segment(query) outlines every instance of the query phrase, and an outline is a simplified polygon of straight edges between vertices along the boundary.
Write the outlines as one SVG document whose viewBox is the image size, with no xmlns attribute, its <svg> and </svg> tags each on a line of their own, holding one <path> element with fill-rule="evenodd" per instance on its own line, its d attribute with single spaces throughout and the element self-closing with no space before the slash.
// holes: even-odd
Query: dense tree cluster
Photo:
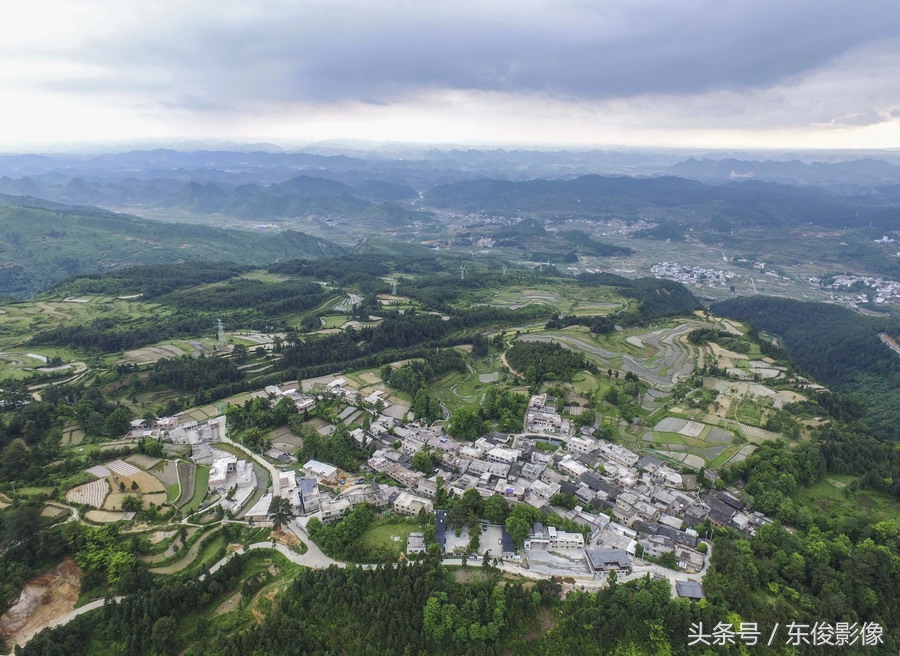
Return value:
<svg viewBox="0 0 900 656">
<path fill-rule="evenodd" d="M 97 385 L 55 385 L 43 389 L 41 401 L 14 403 L 2 406 L 0 416 L 0 481 L 27 481 L 33 483 L 50 480 L 55 472 L 41 467 L 59 455 L 59 442 L 62 432 L 62 424 L 67 420 L 78 423 L 91 437 L 120 437 L 128 431 L 132 415 L 125 407 L 110 400 Z M 76 471 L 79 464 L 74 460 L 60 463 L 56 470 L 70 473 Z"/>
<path fill-rule="evenodd" d="M 343 470 L 349 472 L 355 472 L 359 470 L 360 462 L 368 456 L 359 443 L 351 437 L 347 428 L 343 424 L 339 424 L 333 434 L 329 436 L 324 436 L 312 429 L 303 425 L 303 419 L 299 414 L 289 418 L 289 425 L 293 433 L 303 438 L 303 448 L 296 454 L 299 461 L 304 462 L 313 459 L 331 463 Z"/>
<path fill-rule="evenodd" d="M 890 495 L 895 499 L 900 500 L 900 451 L 894 442 L 886 440 L 875 432 L 857 424 L 848 425 L 835 424 L 821 428 L 815 435 L 828 471 L 837 474 L 851 474 L 860 476 L 856 486 L 880 491 Z"/>
<path fill-rule="evenodd" d="M 484 394 L 478 414 L 485 420 L 497 423 L 499 430 L 507 432 L 519 432 L 523 429 L 525 415 L 528 405 L 528 398 L 526 394 L 501 386 L 492 386 Z"/>
<path fill-rule="evenodd" d="M 704 580 L 709 602 L 733 610 L 743 618 L 754 617 L 767 626 L 791 621 L 810 624 L 844 622 L 861 624 L 867 622 L 879 623 L 885 630 L 885 653 L 898 650 L 897 635 L 891 631 L 900 615 L 900 601 L 896 594 L 900 581 L 899 529 L 895 521 L 871 526 L 871 537 L 852 539 L 841 532 L 823 531 L 814 525 L 803 534 L 793 533 L 776 524 L 761 527 L 753 537 L 746 538 L 728 530 L 720 530 L 716 536 L 711 568 Z M 808 646 L 799 652 L 805 654 L 822 653 Z"/>
<path fill-rule="evenodd" d="M 601 315 L 593 316 L 566 315 L 564 316 L 558 315 L 551 318 L 544 327 L 548 330 L 556 330 L 575 325 L 582 325 L 588 328 L 592 333 L 600 335 L 612 334 L 615 330 L 615 325 L 634 325 L 627 323 L 629 322 L 617 314 L 602 316 Z M 636 313 L 628 313 L 633 316 Z"/>
<path fill-rule="evenodd" d="M 736 648 L 720 647 L 707 653 L 697 646 L 690 647 L 691 624 L 702 622 L 707 633 L 722 620 L 729 620 L 720 608 L 705 604 L 694 604 L 682 599 L 672 599 L 669 581 L 646 578 L 624 584 L 614 584 L 594 594 L 576 592 L 568 595 L 562 606 L 560 620 L 556 627 L 539 639 L 526 654 L 591 654 L 602 653 L 614 656 L 655 656 L 663 654 L 740 653 Z"/>
<path fill-rule="evenodd" d="M 297 407 L 292 399 L 284 397 L 276 403 L 265 397 L 255 397 L 245 401 L 242 405 L 235 405 L 229 404 L 226 409 L 226 416 L 227 422 L 231 429 L 237 432 L 250 428 L 268 429 L 287 424 L 297 413 Z"/>
<path fill-rule="evenodd" d="M 180 391 L 194 393 L 237 382 L 243 379 L 245 375 L 232 360 L 215 357 L 199 357 L 183 356 L 179 358 L 170 358 L 158 360 L 153 366 L 147 380 L 149 385 L 157 385 Z"/>
<path fill-rule="evenodd" d="M 36 345 L 65 345 L 83 350 L 89 353 L 111 353 L 136 348 L 179 337 L 214 336 L 216 328 L 215 317 L 192 312 L 173 317 L 146 317 L 123 322 L 104 317 L 83 324 L 65 325 L 37 333 L 31 338 L 30 343 Z M 258 320 L 254 323 L 251 314 L 243 310 L 219 317 L 231 323 L 261 330 L 265 328 L 266 322 Z"/>
<path fill-rule="evenodd" d="M 308 522 L 307 529 L 308 534 L 324 552 L 333 558 L 361 562 L 365 562 L 372 557 L 368 549 L 361 543 L 360 538 L 370 526 L 375 518 L 374 510 L 367 504 L 357 504 L 339 521 L 326 524 L 314 517 Z"/>
<path fill-rule="evenodd" d="M 285 594 L 278 607 L 261 626 L 230 637 L 220 636 L 208 643 L 209 652 L 230 656 L 257 654 L 328 654 L 336 651 L 361 655 L 468 654 L 487 656 L 499 653 L 504 639 L 533 619 L 543 600 L 553 600 L 556 586 L 544 581 L 532 591 L 519 584 L 499 581 L 497 575 L 486 577 L 483 582 L 464 585 L 450 582 L 439 564 L 431 559 L 417 564 L 365 570 L 354 568 L 303 571 Z"/>
<path fill-rule="evenodd" d="M 290 378 L 297 379 L 319 376 L 339 370 L 347 370 L 377 367 L 401 359 L 420 358 L 429 360 L 437 373 L 448 365 L 456 367 L 460 361 L 458 356 L 440 351 L 435 355 L 434 350 L 472 342 L 465 330 L 506 321 L 523 321 L 534 316 L 533 309 L 523 308 L 516 311 L 485 307 L 484 311 L 456 311 L 448 320 L 429 314 L 410 312 L 400 315 L 389 315 L 378 325 L 357 330 L 349 329 L 331 335 L 311 336 L 301 343 L 287 345 L 283 350 L 283 358 L 273 365 L 280 371 L 290 371 Z"/>
<path fill-rule="evenodd" d="M 770 516 L 776 517 L 788 523 L 794 524 L 798 521 L 797 510 L 792 498 L 800 486 L 806 487 L 820 480 L 826 470 L 826 463 L 817 444 L 810 442 L 805 442 L 795 449 L 789 449 L 781 439 L 764 443 L 751 455 L 743 461 L 735 463 L 722 473 L 725 480 L 734 481 L 740 478 L 745 480 L 744 490 L 752 508 L 757 509 Z M 810 523 L 808 517 L 804 524 Z"/>
<path fill-rule="evenodd" d="M 486 391 L 479 408 L 475 409 L 464 407 L 457 408 L 452 413 L 446 430 L 456 438 L 473 441 L 483 434 L 490 431 L 493 425 L 504 432 L 520 432 L 524 424 L 524 416 L 527 409 L 528 399 L 526 395 L 509 388 L 494 386 Z"/>
<path fill-rule="evenodd" d="M 427 353 L 424 359 L 411 362 L 396 369 L 386 366 L 381 369 L 381 377 L 384 382 L 394 388 L 414 396 L 419 390 L 433 380 L 449 372 L 465 373 L 467 369 L 462 353 L 456 349 L 436 349 L 435 351 Z"/>
<path fill-rule="evenodd" d="M 678 282 L 653 278 L 630 279 L 610 273 L 585 273 L 576 277 L 579 283 L 585 286 L 610 286 L 623 296 L 637 299 L 640 316 L 643 321 L 649 321 L 662 317 L 683 315 L 702 308 L 701 304 L 685 286 Z"/>
<path fill-rule="evenodd" d="M 559 231 L 559 236 L 571 243 L 576 245 L 580 251 L 585 254 L 600 257 L 625 256 L 633 254 L 634 250 L 628 247 L 614 245 L 594 240 L 588 232 L 577 230 Z"/>
<path fill-rule="evenodd" d="M 266 283 L 258 280 L 246 279 L 235 279 L 220 283 L 181 290 L 159 298 L 159 302 L 174 306 L 180 310 L 191 309 L 211 312 L 252 308 L 262 318 L 287 313 L 304 311 L 315 307 L 322 303 L 329 295 L 322 287 L 314 282 L 293 280 L 275 283 Z"/>
<path fill-rule="evenodd" d="M 798 367 L 809 372 L 820 382 L 839 392 L 853 395 L 868 408 L 867 422 L 894 437 L 900 436 L 900 425 L 896 420 L 896 408 L 900 406 L 900 359 L 890 356 L 887 346 L 878 338 L 878 333 L 886 331 L 895 335 L 900 334 L 900 322 L 891 319 L 867 317 L 837 305 L 821 303 L 809 303 L 781 298 L 757 297 L 740 297 L 712 305 L 711 309 L 718 314 L 750 322 L 756 329 L 781 336 L 787 353 Z"/>
<path fill-rule="evenodd" d="M 361 280 L 377 279 L 390 273 L 390 269 L 382 257 L 375 255 L 356 254 L 349 256 L 317 260 L 291 260 L 270 264 L 267 269 L 271 273 L 286 274 L 313 280 L 329 281 L 342 285 L 348 285 L 357 283 Z"/>
<path fill-rule="evenodd" d="M 155 298 L 177 290 L 223 281 L 239 275 L 251 269 L 249 266 L 225 262 L 202 262 L 193 262 L 141 265 L 126 268 L 100 274 L 84 275 L 59 285 L 57 291 L 68 295 L 89 294 L 114 295 L 130 295 L 139 294 L 145 299 Z"/>
<path fill-rule="evenodd" d="M 548 342 L 518 341 L 506 352 L 506 360 L 513 369 L 520 372 L 524 372 L 526 381 L 530 384 L 537 384 L 546 380 L 553 380 L 570 381 L 576 373 L 585 370 L 597 373 L 598 368 L 579 353 L 565 348 L 556 343 Z"/>
<path fill-rule="evenodd" d="M 21 656 L 65 656 L 69 654 L 128 654 L 152 656 L 176 654 L 187 645 L 177 631 L 180 620 L 218 601 L 226 590 L 238 588 L 246 563 L 257 555 L 251 554 L 233 558 L 219 570 L 201 580 L 196 577 L 186 580 L 176 577 L 154 580 L 144 573 L 129 578 L 122 583 L 128 587 L 129 594 L 118 602 L 108 599 L 102 611 L 82 616 L 58 628 L 42 632 L 20 650 Z M 195 638 L 204 635 L 201 628 L 195 632 Z"/>
<path fill-rule="evenodd" d="M 47 521 L 41 517 L 41 503 L 17 505 L 0 511 L 0 614 L 5 612 L 12 600 L 18 595 L 26 581 L 48 567 L 57 563 L 63 556 L 72 554 L 71 536 L 79 531 L 80 527 L 75 523 L 68 523 L 47 529 Z"/>
<path fill-rule="evenodd" d="M 120 527 L 116 524 L 108 524 L 95 528 L 91 527 L 78 532 L 74 544 L 76 561 L 85 571 L 85 580 L 94 581 L 101 577 L 117 590 L 121 589 L 123 582 L 139 565 L 135 556 L 120 540 Z M 90 583 L 82 586 L 91 589 Z"/>
</svg>

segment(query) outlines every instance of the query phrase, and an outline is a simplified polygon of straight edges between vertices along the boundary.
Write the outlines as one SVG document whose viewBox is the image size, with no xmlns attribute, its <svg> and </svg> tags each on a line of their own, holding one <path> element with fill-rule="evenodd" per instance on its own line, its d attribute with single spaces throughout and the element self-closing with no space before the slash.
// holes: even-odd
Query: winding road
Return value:
<svg viewBox="0 0 900 656">
<path fill-rule="evenodd" d="M 325 569 L 331 566 L 346 567 L 348 563 L 330 558 L 293 521 L 284 526 L 307 545 L 307 551 L 301 554 L 280 543 L 268 541 L 253 543 L 227 555 L 210 567 L 209 574 L 214 573 L 236 556 L 244 554 L 252 550 L 276 550 L 292 563 L 315 569 Z M 712 545 L 710 544 L 703 569 L 695 575 L 688 575 L 670 570 L 654 564 L 644 562 L 634 565 L 633 574 L 620 578 L 622 582 L 641 578 L 648 575 L 665 577 L 670 582 L 673 596 L 675 595 L 675 582 L 680 581 L 701 581 L 708 567 L 712 554 Z M 96 599 L 57 618 L 24 638 L 26 642 L 44 628 L 54 628 L 65 624 L 83 614 L 102 607 L 105 603 L 105 599 Z M 531 571 L 513 562 L 501 561 L 497 566 L 502 571 L 535 580 L 546 578 L 546 575 Z M 607 580 L 586 576 L 576 578 L 576 585 L 584 589 L 595 590 L 609 585 Z M 444 558 L 443 563 L 448 566 L 459 566 L 463 564 L 463 560 L 459 558 Z M 357 566 L 366 569 L 374 569 L 378 564 L 362 564 Z M 571 572 L 562 572 L 563 576 L 571 576 Z M 120 596 L 114 598 L 118 602 L 124 598 Z M 204 579 L 208 574 L 201 574 L 200 580 Z"/>
</svg>

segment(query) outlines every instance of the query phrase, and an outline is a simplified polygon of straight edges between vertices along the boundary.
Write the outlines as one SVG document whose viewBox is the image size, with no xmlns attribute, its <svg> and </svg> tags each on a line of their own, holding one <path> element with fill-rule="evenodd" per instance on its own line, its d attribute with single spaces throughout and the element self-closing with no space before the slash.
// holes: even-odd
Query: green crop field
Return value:
<svg viewBox="0 0 900 656">
<path fill-rule="evenodd" d="M 208 489 L 208 484 L 210 468 L 200 464 L 197 469 L 194 487 L 194 495 L 182 511 L 186 514 L 192 512 L 199 508 L 200 504 L 206 496 Z"/>
</svg>

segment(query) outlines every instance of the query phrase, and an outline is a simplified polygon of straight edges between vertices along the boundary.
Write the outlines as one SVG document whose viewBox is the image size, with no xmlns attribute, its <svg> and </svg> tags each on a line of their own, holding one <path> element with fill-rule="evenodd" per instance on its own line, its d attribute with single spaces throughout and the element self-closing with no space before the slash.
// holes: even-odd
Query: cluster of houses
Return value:
<svg viewBox="0 0 900 656">
<path fill-rule="evenodd" d="M 272 385 L 265 388 L 264 391 L 266 395 L 278 401 L 282 398 L 287 398 L 293 401 L 300 413 L 311 410 L 315 407 L 317 401 L 315 395 L 305 394 L 300 392 L 295 388 L 282 390 L 277 386 Z"/>
<path fill-rule="evenodd" d="M 663 262 L 651 266 L 651 273 L 657 278 L 664 278 L 687 284 L 693 284 L 709 286 L 729 286 L 735 277 L 733 273 L 726 271 L 671 262 Z"/>
<path fill-rule="evenodd" d="M 280 484 L 281 494 L 290 500 L 301 527 L 314 517 L 325 523 L 340 520 L 354 506 L 364 503 L 385 510 L 389 509 L 395 513 L 410 516 L 417 516 L 422 512 L 433 513 L 432 502 L 397 486 L 380 484 L 376 482 L 366 482 L 364 478 L 356 479 L 353 484 L 342 486 L 340 494 L 334 495 L 330 491 L 346 481 L 339 476 L 348 476 L 331 465 L 311 459 L 303 465 L 300 471 L 281 472 Z"/>
<path fill-rule="evenodd" d="M 324 522 L 339 520 L 354 505 L 365 502 L 409 516 L 431 513 L 440 478 L 445 491 L 459 495 L 473 489 L 486 498 L 499 493 L 511 503 L 524 503 L 547 510 L 587 528 L 584 532 L 567 532 L 536 523 L 525 542 L 525 555 L 535 550 L 581 550 L 593 574 L 606 576 L 611 571 L 630 573 L 632 559 L 639 554 L 656 558 L 673 551 L 677 565 L 688 573 L 702 571 L 706 557 L 697 549 L 700 537 L 694 527 L 706 520 L 750 533 L 768 520 L 758 513 L 749 513 L 739 499 L 726 492 L 697 493 L 694 477 L 683 475 L 655 456 L 641 456 L 617 444 L 582 435 L 554 434 L 554 441 L 566 447 L 550 453 L 536 447 L 547 435 L 489 433 L 472 442 L 454 442 L 438 428 L 403 424 L 384 415 L 373 420 L 371 429 L 356 428 L 351 434 L 370 454 L 367 468 L 391 480 L 393 484 L 381 484 L 358 479 L 354 485 L 345 485 L 348 475 L 325 463 L 307 462 L 288 488 L 301 525 L 314 516 Z M 413 468 L 413 456 L 423 449 L 438 455 L 437 473 L 429 476 Z M 573 497 L 576 505 L 571 509 L 557 505 L 560 494 Z M 513 557 L 512 540 L 507 540 L 503 557 Z M 545 398 L 532 399 L 533 408 L 546 408 Z M 334 488 L 342 489 L 336 496 L 329 492 Z M 419 548 L 414 538 L 411 549 Z"/>
<path fill-rule="evenodd" d="M 571 432 L 570 422 L 558 413 L 555 405 L 556 399 L 545 394 L 537 394 L 530 398 L 525 418 L 525 431 L 532 432 L 568 436 Z"/>
<path fill-rule="evenodd" d="M 837 275 L 831 286 L 835 290 L 840 289 L 857 290 L 861 288 L 872 294 L 872 301 L 880 304 L 900 301 L 900 283 L 892 280 L 869 276 Z M 855 298 L 857 302 L 864 303 L 869 300 L 867 292 L 857 294 Z M 817 283 L 818 279 L 814 279 Z"/>
<path fill-rule="evenodd" d="M 202 422 L 179 415 L 168 417 L 161 417 L 154 419 L 136 419 L 131 422 L 130 430 L 126 436 L 133 439 L 148 438 L 179 444 L 195 445 L 200 444 L 209 444 L 220 441 L 220 436 L 224 430 L 224 417 L 217 417 Z"/>
<path fill-rule="evenodd" d="M 356 427 L 350 434 L 370 455 L 363 470 L 379 475 L 380 482 L 354 477 L 329 464 L 310 459 L 296 470 L 279 471 L 279 493 L 290 500 L 301 527 L 314 517 L 325 523 L 341 520 L 352 507 L 364 503 L 407 516 L 436 515 L 436 540 L 440 548 L 452 553 L 443 511 L 434 512 L 433 503 L 440 483 L 446 492 L 461 495 L 472 489 L 485 498 L 499 493 L 510 503 L 522 503 L 550 511 L 584 528 L 581 532 L 569 532 L 536 523 L 525 540 L 523 554 L 516 554 L 513 542 L 503 527 L 496 527 L 503 558 L 519 558 L 542 552 L 579 553 L 589 571 L 598 577 L 632 573 L 633 559 L 639 555 L 659 558 L 671 551 L 679 568 L 690 574 L 705 570 L 705 555 L 698 548 L 701 537 L 695 528 L 704 521 L 750 533 L 769 519 L 747 510 L 741 500 L 727 492 L 698 493 L 694 476 L 684 475 L 653 455 L 641 456 L 620 445 L 585 434 L 573 435 L 545 395 L 536 395 L 530 400 L 524 434 L 489 433 L 472 442 L 455 442 L 439 428 L 404 423 L 391 414 L 374 411 L 366 428 Z M 210 487 L 237 492 L 238 497 L 256 486 L 252 465 L 210 447 L 224 429 L 214 419 L 201 425 L 168 428 L 170 438 L 185 439 L 202 458 L 209 449 L 211 461 Z M 438 471 L 429 476 L 413 467 L 413 456 L 425 449 L 430 453 Z M 315 397 L 292 390 L 275 394 L 269 395 L 279 399 L 293 391 L 298 407 L 315 403 Z M 264 497 L 246 517 L 264 519 L 270 497 Z M 425 549 L 424 537 L 414 533 L 407 547 L 410 553 Z M 349 393 L 342 378 L 334 380 L 329 391 L 335 394 Z M 347 409 L 360 410 L 360 399 L 348 397 Z M 538 443 L 550 441 L 555 448 L 538 448 Z"/>
</svg>

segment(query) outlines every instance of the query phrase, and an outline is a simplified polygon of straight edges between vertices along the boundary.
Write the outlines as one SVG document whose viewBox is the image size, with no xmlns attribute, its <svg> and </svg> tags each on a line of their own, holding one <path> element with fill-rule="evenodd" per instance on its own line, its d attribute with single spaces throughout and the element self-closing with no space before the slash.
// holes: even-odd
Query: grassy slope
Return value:
<svg viewBox="0 0 900 656">
<path fill-rule="evenodd" d="M 50 209 L 0 205 L 0 249 L 5 265 L 0 271 L 0 294 L 23 296 L 37 292 L 73 275 L 97 272 L 142 263 L 159 263 L 189 260 L 211 260 L 261 264 L 285 257 L 319 257 L 339 254 L 343 249 L 325 240 L 294 233 L 273 236 L 202 226 L 151 221 L 91 208 L 58 207 Z"/>
</svg>

